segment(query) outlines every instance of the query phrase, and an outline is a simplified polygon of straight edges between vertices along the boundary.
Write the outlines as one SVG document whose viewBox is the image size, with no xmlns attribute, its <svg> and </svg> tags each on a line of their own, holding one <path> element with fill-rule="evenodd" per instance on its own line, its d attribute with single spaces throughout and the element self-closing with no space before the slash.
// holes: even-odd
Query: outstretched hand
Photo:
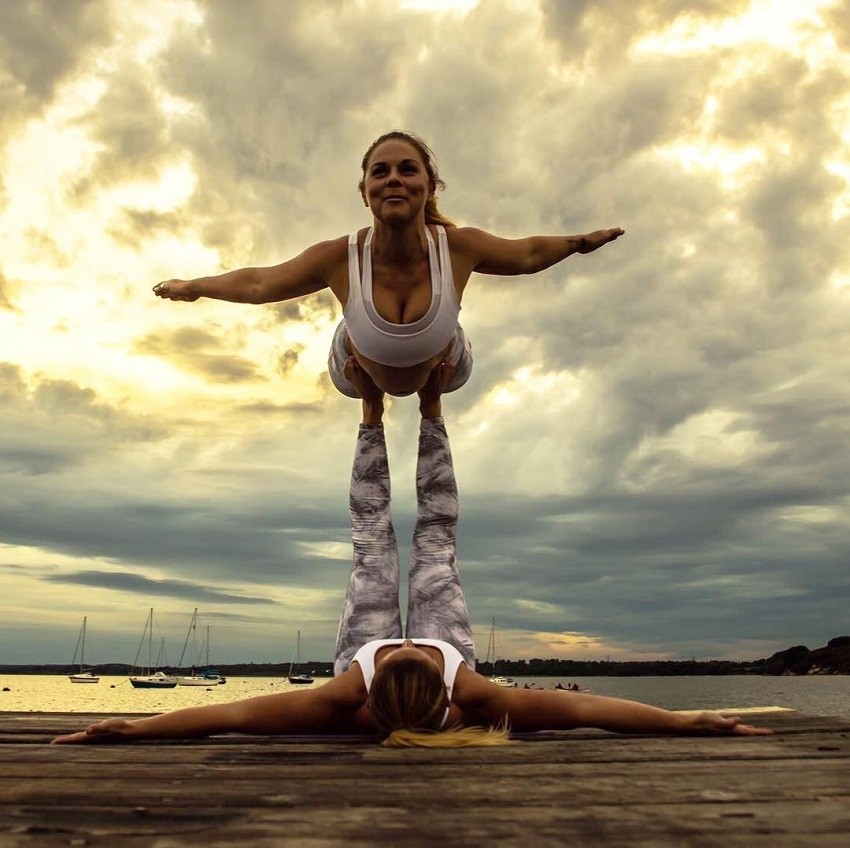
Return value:
<svg viewBox="0 0 850 848">
<path fill-rule="evenodd" d="M 690 732 L 723 735 L 740 735 L 744 736 L 759 735 L 770 735 L 773 731 L 768 728 L 763 728 L 741 723 L 741 718 L 737 716 L 725 716 L 720 713 L 711 711 L 705 711 L 694 714 L 687 728 Z"/>
<path fill-rule="evenodd" d="M 619 238 L 625 231 L 621 228 L 612 228 L 592 232 L 582 236 L 577 252 L 583 254 L 587 254 L 592 252 L 604 245 Z"/>
<path fill-rule="evenodd" d="M 50 744 L 81 744 L 116 743 L 127 741 L 132 735 L 130 722 L 122 718 L 111 718 L 89 725 L 84 731 L 55 737 Z"/>
<path fill-rule="evenodd" d="M 155 295 L 161 298 L 176 301 L 194 302 L 198 299 L 198 295 L 189 293 L 189 281 L 174 279 L 165 281 L 159 283 L 152 288 Z"/>
</svg>

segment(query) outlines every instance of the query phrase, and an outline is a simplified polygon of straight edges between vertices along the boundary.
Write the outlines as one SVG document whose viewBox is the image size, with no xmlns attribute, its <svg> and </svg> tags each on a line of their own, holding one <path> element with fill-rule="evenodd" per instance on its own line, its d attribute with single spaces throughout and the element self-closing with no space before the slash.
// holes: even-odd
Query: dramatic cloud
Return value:
<svg viewBox="0 0 850 848">
<path fill-rule="evenodd" d="M 234 595 L 212 590 L 207 587 L 178 580 L 152 580 L 139 575 L 119 572 L 88 571 L 45 578 L 53 582 L 106 588 L 146 596 L 163 596 L 171 598 L 179 598 L 202 603 L 270 604 L 274 602 L 269 599 Z"/>
<path fill-rule="evenodd" d="M 326 375 L 327 348 L 341 309 L 329 293 L 270 306 L 159 302 L 149 290 L 155 282 L 283 261 L 314 243 L 368 225 L 357 185 L 361 155 L 377 135 L 396 126 L 420 133 L 435 150 L 447 188 L 439 204 L 452 219 L 508 236 L 625 227 L 623 240 L 530 278 L 472 278 L 461 319 L 472 340 L 476 366 L 467 387 L 444 401 L 461 493 L 460 557 L 469 604 L 482 649 L 491 617 L 497 618 L 503 653 L 528 656 L 760 656 L 796 643 L 821 644 L 846 628 L 850 398 L 850 157 L 848 22 L 841 3 L 790 4 L 768 0 L 483 1 L 448 11 L 386 0 L 346 3 L 96 1 L 11 4 L 0 26 L 4 206 L 0 210 L 0 566 L 9 585 L 2 608 L 4 635 L 41 623 L 51 633 L 32 660 L 60 660 L 82 610 L 119 642 L 155 597 L 164 621 L 179 629 L 195 604 L 223 631 L 221 659 L 268 659 L 267 631 L 302 625 L 309 655 L 328 659 L 351 555 L 345 508 L 358 405 L 337 395 Z M 414 519 L 415 401 L 389 403 L 387 419 L 397 535 L 406 549 Z"/>
</svg>

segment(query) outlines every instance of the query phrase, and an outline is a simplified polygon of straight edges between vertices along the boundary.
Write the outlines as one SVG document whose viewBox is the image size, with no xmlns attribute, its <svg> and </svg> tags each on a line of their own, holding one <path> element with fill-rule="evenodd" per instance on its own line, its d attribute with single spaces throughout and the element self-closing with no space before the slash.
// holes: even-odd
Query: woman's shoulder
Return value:
<svg viewBox="0 0 850 848">
<path fill-rule="evenodd" d="M 498 687 L 481 675 L 463 665 L 459 668 L 452 695 L 452 701 L 462 711 L 464 725 L 479 725 L 496 724 L 502 720 L 508 709 L 506 694 L 515 691 Z"/>
<path fill-rule="evenodd" d="M 358 663 L 354 663 L 344 672 L 336 676 L 322 686 L 315 690 L 322 698 L 333 702 L 337 705 L 355 709 L 365 702 L 368 696 L 362 672 Z"/>
<path fill-rule="evenodd" d="M 488 238 L 492 238 L 491 234 L 479 228 L 467 226 L 460 227 L 446 227 L 445 229 L 448 245 L 451 252 L 456 255 L 464 254 L 477 255 Z"/>
<path fill-rule="evenodd" d="M 489 696 L 496 687 L 491 682 L 481 675 L 473 671 L 466 664 L 461 664 L 458 668 L 453 690 L 452 700 L 462 707 L 470 707 L 478 704 Z"/>
<path fill-rule="evenodd" d="M 487 237 L 488 233 L 480 228 L 469 226 L 454 226 L 445 228 L 446 235 L 450 244 L 455 242 L 460 244 L 473 243 L 483 237 Z"/>
<path fill-rule="evenodd" d="M 345 234 L 315 243 L 306 249 L 305 253 L 312 253 L 318 256 L 322 256 L 328 259 L 339 259 L 347 256 L 347 250 L 349 235 Z"/>
<path fill-rule="evenodd" d="M 324 281 L 334 292 L 339 297 L 341 291 L 340 287 L 347 284 L 348 274 L 348 235 L 343 235 L 315 243 L 309 247 L 294 261 L 301 263 L 316 276 Z M 342 294 L 347 297 L 347 289 Z"/>
</svg>

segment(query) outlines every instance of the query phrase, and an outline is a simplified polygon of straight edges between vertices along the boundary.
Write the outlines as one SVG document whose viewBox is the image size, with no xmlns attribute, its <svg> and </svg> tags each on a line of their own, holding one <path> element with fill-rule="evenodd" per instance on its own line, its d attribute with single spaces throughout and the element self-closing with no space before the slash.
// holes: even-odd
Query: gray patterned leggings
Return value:
<svg viewBox="0 0 850 848">
<path fill-rule="evenodd" d="M 406 636 L 439 639 L 456 646 L 471 669 L 475 669 L 475 649 L 456 558 L 456 537 L 458 498 L 448 437 L 442 418 L 421 420 L 416 478 L 418 511 L 411 553 Z M 391 516 L 389 469 L 383 425 L 360 425 L 351 478 L 350 503 L 354 560 L 342 610 L 335 653 L 334 674 L 345 672 L 357 650 L 367 641 L 402 637 L 399 603 L 399 556 Z"/>
</svg>

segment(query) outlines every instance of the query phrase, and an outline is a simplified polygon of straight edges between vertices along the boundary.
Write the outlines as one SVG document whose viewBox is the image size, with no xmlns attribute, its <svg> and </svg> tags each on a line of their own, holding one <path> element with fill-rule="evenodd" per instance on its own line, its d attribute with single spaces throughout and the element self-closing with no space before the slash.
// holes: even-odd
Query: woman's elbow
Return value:
<svg viewBox="0 0 850 848">
<path fill-rule="evenodd" d="M 534 238 L 529 238 L 524 240 L 522 247 L 521 253 L 518 259 L 518 264 L 521 269 L 517 273 L 525 275 L 535 274 L 549 267 L 548 256 Z"/>
</svg>

